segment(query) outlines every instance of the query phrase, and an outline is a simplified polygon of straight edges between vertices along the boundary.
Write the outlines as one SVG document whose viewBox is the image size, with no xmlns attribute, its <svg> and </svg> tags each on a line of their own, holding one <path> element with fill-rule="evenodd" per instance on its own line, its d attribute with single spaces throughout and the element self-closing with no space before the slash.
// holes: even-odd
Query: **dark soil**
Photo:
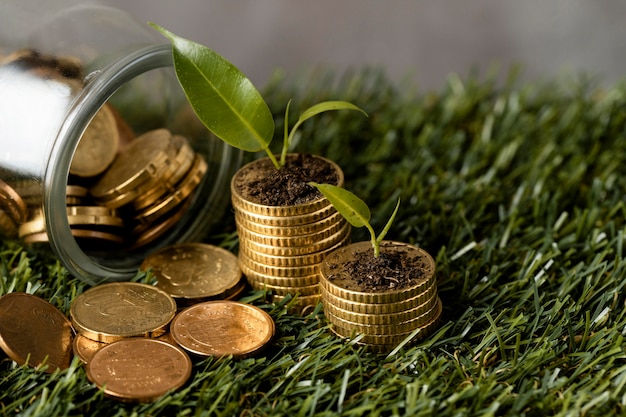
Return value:
<svg viewBox="0 0 626 417">
<path fill-rule="evenodd" d="M 429 263 L 420 257 L 416 257 L 412 251 L 401 250 L 385 251 L 381 244 L 381 254 L 375 258 L 371 248 L 367 251 L 354 251 L 351 255 L 349 260 L 341 264 L 332 266 L 332 272 L 327 279 L 346 289 L 363 292 L 378 292 L 395 291 L 410 287 L 429 277 L 433 272 Z"/>
<path fill-rule="evenodd" d="M 250 201 L 260 204 L 272 206 L 285 206 L 301 204 L 319 199 L 323 196 L 316 188 L 309 186 L 308 182 L 324 183 L 338 185 L 340 177 L 334 167 L 325 160 L 308 154 L 289 154 L 285 165 L 279 169 L 275 168 L 269 158 L 256 161 L 253 166 L 249 165 L 243 168 L 238 177 L 235 184 L 241 195 Z"/>
</svg>

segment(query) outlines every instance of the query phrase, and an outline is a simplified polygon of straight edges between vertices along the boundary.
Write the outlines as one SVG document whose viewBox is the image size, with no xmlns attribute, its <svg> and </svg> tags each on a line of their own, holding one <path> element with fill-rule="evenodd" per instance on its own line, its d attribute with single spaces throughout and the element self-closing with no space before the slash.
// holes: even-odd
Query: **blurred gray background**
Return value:
<svg viewBox="0 0 626 417">
<path fill-rule="evenodd" d="M 266 82 L 275 70 L 282 68 L 289 76 L 319 67 L 340 71 L 367 66 L 382 66 L 394 80 L 408 75 L 423 89 L 440 89 L 451 72 L 465 78 L 473 69 L 483 74 L 496 63 L 504 74 L 512 64 L 522 64 L 522 80 L 548 80 L 558 76 L 584 74 L 592 76 L 599 82 L 610 84 L 623 79 L 626 74 L 626 1 L 620 0 L 342 0 L 100 0 L 105 3 L 127 11 L 140 22 L 153 21 L 179 35 L 207 45 L 233 62 L 259 86 Z"/>
</svg>

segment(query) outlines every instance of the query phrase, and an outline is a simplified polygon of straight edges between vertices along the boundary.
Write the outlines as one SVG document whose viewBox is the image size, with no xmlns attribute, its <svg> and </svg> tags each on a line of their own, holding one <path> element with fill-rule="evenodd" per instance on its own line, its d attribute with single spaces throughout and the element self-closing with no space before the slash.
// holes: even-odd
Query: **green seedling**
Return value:
<svg viewBox="0 0 626 417">
<path fill-rule="evenodd" d="M 260 93 L 249 79 L 234 65 L 219 54 L 207 47 L 192 41 L 180 37 L 153 23 L 148 23 L 155 29 L 169 39 L 172 45 L 174 67 L 178 81 L 195 113 L 208 130 L 225 142 L 236 148 L 250 152 L 265 151 L 277 169 L 285 165 L 287 153 L 298 129 L 303 122 L 318 114 L 333 110 L 355 110 L 367 115 L 362 109 L 348 102 L 342 101 L 327 101 L 311 106 L 302 113 L 290 131 L 288 127 L 289 103 L 286 110 L 283 143 L 279 161 L 270 150 L 270 144 L 274 134 L 274 120 L 270 110 Z"/>
<path fill-rule="evenodd" d="M 366 203 L 353 193 L 343 188 L 328 184 L 320 184 L 313 182 L 309 182 L 308 184 L 318 189 L 330 202 L 341 215 L 354 227 L 366 227 L 370 233 L 372 246 L 374 251 L 374 256 L 378 257 L 380 253 L 380 244 L 389 230 L 397 214 L 400 204 L 400 198 L 390 218 L 378 236 L 376 236 L 375 232 L 370 223 L 371 217 L 371 212 Z"/>
</svg>

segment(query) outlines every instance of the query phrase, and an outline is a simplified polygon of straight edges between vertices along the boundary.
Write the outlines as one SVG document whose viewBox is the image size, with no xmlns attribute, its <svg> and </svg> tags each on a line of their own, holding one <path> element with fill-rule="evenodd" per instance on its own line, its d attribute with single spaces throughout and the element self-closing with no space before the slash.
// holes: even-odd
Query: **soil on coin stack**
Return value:
<svg viewBox="0 0 626 417">
<path fill-rule="evenodd" d="M 286 164 L 277 170 L 269 159 L 260 160 L 254 171 L 242 173 L 242 180 L 237 184 L 238 190 L 245 198 L 256 203 L 271 206 L 285 206 L 301 204 L 316 200 L 322 197 L 321 193 L 314 187 L 309 186 L 308 182 L 324 183 L 338 185 L 339 177 L 331 165 L 324 160 L 308 154 L 288 155 Z"/>
<path fill-rule="evenodd" d="M 381 251 L 378 257 L 374 257 L 373 248 L 366 251 L 356 251 L 352 253 L 351 259 L 340 265 L 333 265 L 328 280 L 332 282 L 341 277 L 341 286 L 349 290 L 364 292 L 376 292 L 397 291 L 415 285 L 431 273 L 429 264 L 422 259 L 409 255 L 407 251 L 400 250 L 385 252 L 381 244 Z"/>
</svg>

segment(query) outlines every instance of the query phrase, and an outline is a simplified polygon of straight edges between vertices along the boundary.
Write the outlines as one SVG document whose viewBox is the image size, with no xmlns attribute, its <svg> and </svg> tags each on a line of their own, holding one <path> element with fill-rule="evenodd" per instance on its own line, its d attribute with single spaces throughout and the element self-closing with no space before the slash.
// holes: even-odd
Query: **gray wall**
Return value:
<svg viewBox="0 0 626 417">
<path fill-rule="evenodd" d="M 283 69 L 289 74 L 319 66 L 341 70 L 369 65 L 383 66 L 392 77 L 397 79 L 409 73 L 422 88 L 439 89 L 449 73 L 454 72 L 464 76 L 474 67 L 485 73 L 490 65 L 497 63 L 504 72 L 512 63 L 522 63 L 524 79 L 549 79 L 564 73 L 575 74 L 583 71 L 609 84 L 626 76 L 626 1 L 618 0 L 280 0 L 100 0 L 104 3 L 124 9 L 140 21 L 153 21 L 180 35 L 202 43 L 221 53 L 243 70 L 255 83 L 262 85 L 275 69 Z"/>
</svg>

